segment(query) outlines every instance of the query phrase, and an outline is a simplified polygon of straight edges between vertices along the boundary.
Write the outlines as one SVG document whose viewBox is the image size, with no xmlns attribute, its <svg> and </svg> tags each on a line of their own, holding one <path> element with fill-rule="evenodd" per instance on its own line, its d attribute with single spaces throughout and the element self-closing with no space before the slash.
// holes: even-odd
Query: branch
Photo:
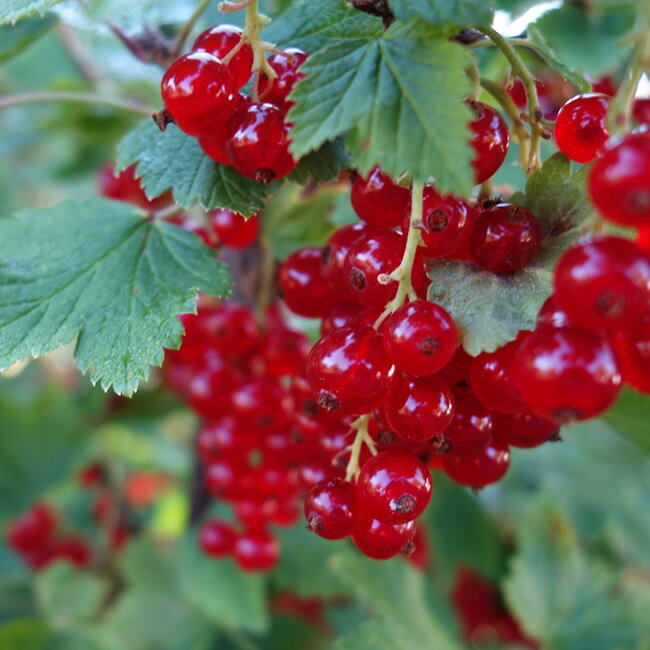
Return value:
<svg viewBox="0 0 650 650">
<path fill-rule="evenodd" d="M 12 95 L 0 98 L 0 109 L 13 106 L 38 103 L 60 103 L 65 102 L 78 103 L 112 108 L 119 111 L 141 115 L 150 116 L 152 109 L 135 102 L 99 96 L 91 93 L 77 92 L 37 92 Z"/>
</svg>

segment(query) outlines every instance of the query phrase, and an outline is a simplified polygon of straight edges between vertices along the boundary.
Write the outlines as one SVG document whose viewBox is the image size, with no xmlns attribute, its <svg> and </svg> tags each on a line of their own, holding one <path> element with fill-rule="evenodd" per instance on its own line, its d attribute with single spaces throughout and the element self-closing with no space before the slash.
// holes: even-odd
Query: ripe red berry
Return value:
<svg viewBox="0 0 650 650">
<path fill-rule="evenodd" d="M 324 316 L 338 298 L 323 277 L 321 267 L 321 249 L 314 247 L 307 247 L 292 253 L 281 265 L 278 275 L 278 280 L 282 294 L 287 305 L 296 314 L 307 317 L 317 317 Z"/>
<path fill-rule="evenodd" d="M 265 432 L 280 431 L 289 424 L 291 409 L 291 400 L 287 391 L 279 381 L 268 376 L 261 376 L 252 378 L 234 390 L 231 397 L 232 413 L 240 422 L 244 426 Z"/>
<path fill-rule="evenodd" d="M 389 176 L 383 173 L 379 167 L 375 167 L 366 178 L 357 175 L 351 187 L 350 199 L 353 208 L 358 217 L 371 227 L 382 228 L 394 228 L 400 225 L 405 210 L 410 201 L 410 194 L 408 189 L 395 184 Z"/>
<path fill-rule="evenodd" d="M 552 294 L 543 304 L 538 314 L 536 322 L 536 327 L 539 328 L 545 327 L 560 328 L 570 326 L 572 325 L 566 312 L 562 310 L 558 307 L 554 296 Z"/>
<path fill-rule="evenodd" d="M 179 128 L 190 135 L 199 136 L 209 136 L 212 132 L 222 130 L 238 104 L 237 87 L 231 74 L 219 59 L 205 52 L 197 52 L 183 56 L 172 63 L 163 76 L 161 83 L 161 92 L 164 105 Z"/>
<path fill-rule="evenodd" d="M 236 535 L 231 525 L 227 522 L 215 519 L 211 519 L 204 522 L 199 531 L 199 543 L 202 550 L 208 555 L 215 557 L 223 557 L 232 553 L 234 546 Z"/>
<path fill-rule="evenodd" d="M 225 137 L 219 137 L 218 135 L 211 137 L 199 137 L 198 141 L 201 148 L 205 154 L 215 162 L 222 165 L 233 166 L 227 154 L 225 147 Z"/>
<path fill-rule="evenodd" d="M 216 419 L 204 422 L 199 430 L 196 441 L 197 452 L 202 461 L 208 464 L 223 455 L 245 457 L 255 448 L 258 442 L 257 432 L 241 425 L 242 423 L 230 415 L 224 415 Z"/>
<path fill-rule="evenodd" d="M 366 556 L 378 560 L 386 560 L 402 552 L 408 552 L 415 533 L 416 526 L 414 521 L 395 525 L 379 521 L 366 512 L 362 512 L 357 519 L 352 537 L 355 546 Z"/>
<path fill-rule="evenodd" d="M 234 25 L 222 24 L 210 28 L 199 35 L 192 48 L 193 52 L 204 51 L 220 59 L 224 58 L 234 47 L 238 45 L 242 35 L 242 30 Z M 248 81 L 251 75 L 254 54 L 251 46 L 247 43 L 242 45 L 235 55 L 225 64 L 232 76 L 238 88 L 242 88 Z"/>
<path fill-rule="evenodd" d="M 559 429 L 556 423 L 539 416 L 524 407 L 520 410 L 511 414 L 495 414 L 494 439 L 504 444 L 524 448 L 531 448 L 536 447 L 546 442 L 559 439 Z"/>
<path fill-rule="evenodd" d="M 573 161 L 583 163 L 591 161 L 605 143 L 608 137 L 606 117 L 609 103 L 609 99 L 606 95 L 591 93 L 589 94 L 577 95 L 564 104 L 558 113 L 555 124 L 554 131 L 555 138 L 558 148 Z"/>
<path fill-rule="evenodd" d="M 565 311 L 572 323 L 580 327 L 591 330 L 623 328 L 636 321 L 647 310 L 650 303 L 650 257 L 629 240 L 612 236 L 603 237 L 574 246 L 567 250 L 558 261 L 554 275 L 554 293 L 556 305 Z"/>
<path fill-rule="evenodd" d="M 304 511 L 307 522 L 307 528 L 322 537 L 328 539 L 341 539 L 353 533 L 355 517 L 357 513 L 357 497 L 353 486 L 339 478 L 332 478 L 313 486 L 305 498 Z"/>
<path fill-rule="evenodd" d="M 489 444 L 492 438 L 494 427 L 493 414 L 480 402 L 469 388 L 457 387 L 452 390 L 454 402 L 454 418 L 452 422 L 443 433 L 440 439 L 440 448 L 446 455 L 455 456 L 471 456 L 477 454 Z"/>
<path fill-rule="evenodd" d="M 46 504 L 37 503 L 10 524 L 7 531 L 7 542 L 15 551 L 28 552 L 43 545 L 53 536 L 57 523 L 54 513 Z"/>
<path fill-rule="evenodd" d="M 476 117 L 468 124 L 473 134 L 470 144 L 476 153 L 472 162 L 475 173 L 475 183 L 482 183 L 492 176 L 502 165 L 506 157 L 509 144 L 509 132 L 506 123 L 497 111 L 484 103 L 474 101 L 468 102 Z"/>
<path fill-rule="evenodd" d="M 613 333 L 612 342 L 622 373 L 623 381 L 634 389 L 646 394 L 650 394 L 650 311 L 629 327 Z"/>
<path fill-rule="evenodd" d="M 606 149 L 602 156 L 595 162 L 588 175 L 588 190 L 591 200 L 602 215 L 610 221 L 625 226 L 640 227 L 650 225 L 650 135 L 647 133 L 629 134 L 616 144 Z"/>
<path fill-rule="evenodd" d="M 265 334 L 260 343 L 261 355 L 266 371 L 271 374 L 277 376 L 292 375 L 301 371 L 307 359 L 311 346 L 309 339 L 301 332 L 284 327 L 274 327 Z"/>
<path fill-rule="evenodd" d="M 469 375 L 472 358 L 465 351 L 462 345 L 457 347 L 452 358 L 435 376 L 451 387 L 453 387 L 465 381 Z"/>
<path fill-rule="evenodd" d="M 333 290 L 341 292 L 347 292 L 347 278 L 345 275 L 345 263 L 350 248 L 362 234 L 370 233 L 370 229 L 363 223 L 356 223 L 337 229 L 330 237 L 323 248 L 321 261 L 322 267 L 322 275 Z"/>
<path fill-rule="evenodd" d="M 236 564 L 243 570 L 248 572 L 269 571 L 276 565 L 280 555 L 280 546 L 276 538 L 270 532 L 263 530 L 253 530 L 245 533 L 237 537 L 234 546 L 233 553 Z"/>
<path fill-rule="evenodd" d="M 388 423 L 392 430 L 404 440 L 412 442 L 423 442 L 432 438 L 443 432 L 449 426 L 453 419 L 454 407 L 451 392 L 447 386 L 439 380 L 431 377 L 421 378 L 400 377 L 395 383 L 387 398 L 384 411 Z"/>
<path fill-rule="evenodd" d="M 260 94 L 266 102 L 272 103 L 286 111 L 295 103 L 287 99 L 298 80 L 306 76 L 298 70 L 308 57 L 306 53 L 296 48 L 289 48 L 282 52 L 275 52 L 268 59 L 268 64 L 277 72 L 277 77 L 271 81 L 269 89 L 269 81 L 265 77 L 260 84 Z"/>
<path fill-rule="evenodd" d="M 556 330 L 546 327 L 531 334 L 521 346 L 515 358 L 513 372 L 517 388 L 527 406 L 540 415 L 559 424 L 591 418 L 606 410 L 617 399 L 622 379 L 610 345 L 597 334 L 571 327 Z"/>
<path fill-rule="evenodd" d="M 439 305 L 421 300 L 417 300 L 406 304 L 396 310 L 382 323 L 381 330 L 384 337 L 384 348 L 388 357 L 401 371 L 414 376 L 425 376 L 433 374 L 444 368 L 451 360 L 456 350 L 458 341 L 458 332 L 452 317 Z"/>
<path fill-rule="evenodd" d="M 240 458 L 227 456 L 220 456 L 211 461 L 206 467 L 205 472 L 205 484 L 209 494 L 216 498 L 231 499 L 235 497 L 241 497 L 238 484 L 242 475 L 244 475 L 249 469 L 245 461 Z"/>
<path fill-rule="evenodd" d="M 541 242 L 541 229 L 535 216 L 524 207 L 508 204 L 500 204 L 486 210 L 479 215 L 470 241 L 470 250 L 473 258 L 482 268 L 495 273 L 512 273 L 524 268 L 537 255 Z"/>
<path fill-rule="evenodd" d="M 226 209 L 216 209 L 211 213 L 210 222 L 213 230 L 219 242 L 234 249 L 242 249 L 247 247 L 255 241 L 258 235 L 260 227 L 260 223 L 259 218 L 254 214 L 247 219 L 242 215 Z"/>
<path fill-rule="evenodd" d="M 328 311 L 321 321 L 320 333 L 322 337 L 334 330 L 349 326 L 362 325 L 373 326 L 380 314 L 379 310 L 362 306 L 357 303 L 351 302 L 336 302 Z"/>
<path fill-rule="evenodd" d="M 116 174 L 113 164 L 106 165 L 99 171 L 98 182 L 100 193 L 107 198 L 131 203 L 148 211 L 155 211 L 166 207 L 173 203 L 173 197 L 171 191 L 166 192 L 158 197 L 149 199 L 143 189 L 140 181 L 136 176 L 136 164 L 134 163 Z"/>
<path fill-rule="evenodd" d="M 646 125 L 650 124 L 650 98 L 638 98 L 634 100 L 632 114 L 634 121 L 641 125 Z"/>
<path fill-rule="evenodd" d="M 510 455 L 508 448 L 504 445 L 491 444 L 475 455 L 463 457 L 444 456 L 444 470 L 451 479 L 460 484 L 479 489 L 498 481 L 505 475 L 509 467 Z"/>
<path fill-rule="evenodd" d="M 412 454 L 398 450 L 383 451 L 371 458 L 362 466 L 357 483 L 357 493 L 364 509 L 373 517 L 385 523 L 399 524 L 414 520 L 425 510 L 431 498 L 433 487 L 431 475 L 425 464 Z"/>
<path fill-rule="evenodd" d="M 369 412 L 382 405 L 395 375 L 395 367 L 385 356 L 382 340 L 371 327 L 358 326 L 336 330 L 317 342 L 312 349 L 307 362 L 307 376 L 319 406 L 328 409 L 339 409 L 343 412 L 353 414 L 361 414 Z"/>
<path fill-rule="evenodd" d="M 195 320 L 189 322 L 186 328 L 187 336 L 205 341 L 210 347 L 225 356 L 237 356 L 251 349 L 258 342 L 258 328 L 254 317 L 250 309 L 232 302 L 224 302 L 216 307 L 201 307 Z"/>
<path fill-rule="evenodd" d="M 55 540 L 51 544 L 49 551 L 53 557 L 52 560 L 64 560 L 79 568 L 86 568 L 92 562 L 92 552 L 85 540 L 75 534 L 67 537 Z"/>
<path fill-rule="evenodd" d="M 230 124 L 232 131 L 225 144 L 226 151 L 234 167 L 240 174 L 266 184 L 272 180 L 284 177 L 294 169 L 297 163 L 289 151 L 289 138 L 290 126 L 284 122 L 285 115 L 282 110 L 270 103 L 251 103 L 245 110 L 237 111 Z"/>
</svg>

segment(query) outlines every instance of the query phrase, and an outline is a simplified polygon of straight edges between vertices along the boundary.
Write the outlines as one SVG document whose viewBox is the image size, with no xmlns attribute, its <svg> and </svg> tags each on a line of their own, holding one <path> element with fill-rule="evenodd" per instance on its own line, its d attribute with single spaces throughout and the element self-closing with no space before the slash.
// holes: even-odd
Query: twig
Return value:
<svg viewBox="0 0 650 650">
<path fill-rule="evenodd" d="M 118 99 L 99 96 L 91 93 L 77 92 L 34 92 L 7 96 L 0 99 L 0 109 L 13 106 L 37 103 L 53 103 L 68 102 L 109 107 L 120 111 L 143 115 L 150 116 L 152 109 L 137 103 Z"/>
</svg>

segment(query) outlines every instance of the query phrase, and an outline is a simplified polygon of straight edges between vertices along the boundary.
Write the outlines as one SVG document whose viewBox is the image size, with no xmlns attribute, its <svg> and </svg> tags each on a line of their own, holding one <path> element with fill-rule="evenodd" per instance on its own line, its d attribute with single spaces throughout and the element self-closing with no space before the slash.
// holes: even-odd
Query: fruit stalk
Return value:
<svg viewBox="0 0 650 650">
<path fill-rule="evenodd" d="M 356 430 L 355 438 L 350 448 L 350 457 L 346 469 L 346 481 L 350 482 L 353 478 L 357 478 L 360 471 L 359 460 L 363 442 L 367 445 L 372 454 L 376 456 L 377 452 L 374 443 L 368 432 L 368 427 L 370 414 L 365 414 L 356 419 L 352 424 L 352 428 Z"/>
</svg>

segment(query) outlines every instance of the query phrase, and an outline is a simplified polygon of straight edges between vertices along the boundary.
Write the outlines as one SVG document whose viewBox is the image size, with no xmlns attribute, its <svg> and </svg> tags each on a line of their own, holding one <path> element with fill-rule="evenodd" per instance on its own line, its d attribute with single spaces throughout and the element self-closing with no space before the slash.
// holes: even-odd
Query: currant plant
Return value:
<svg viewBox="0 0 650 650">
<path fill-rule="evenodd" d="M 516 18 L 534 3 L 514 1 L 366 0 L 237 0 L 164 3 L 136 25 L 118 0 L 111 10 L 52 0 L 9 1 L 0 11 L 0 62 L 55 40 L 82 83 L 24 90 L 20 83 L 0 100 L 4 116 L 44 103 L 29 121 L 31 140 L 49 111 L 86 111 L 116 131 L 77 162 L 95 188 L 23 198 L 29 208 L 0 218 L 0 367 L 11 375 L 43 367 L 76 388 L 67 408 L 77 415 L 62 428 L 46 387 L 33 424 L 9 408 L 8 429 L 70 430 L 41 448 L 53 457 L 91 428 L 102 441 L 52 468 L 25 471 L 18 443 L 7 443 L 8 479 L 0 478 L 0 500 L 19 478 L 36 476 L 34 488 L 5 511 L 7 553 L 35 574 L 37 604 L 48 616 L 42 639 L 62 647 L 188 648 L 235 647 L 290 647 L 279 621 L 287 612 L 312 630 L 296 647 L 319 647 L 340 632 L 335 648 L 443 648 L 497 644 L 538 648 L 644 649 L 650 631 L 646 618 L 649 531 L 637 519 L 647 505 L 647 464 L 613 430 L 650 452 L 650 122 L 646 89 L 650 51 L 649 1 L 570 3 L 547 9 L 513 37 L 502 17 Z M 51 366 L 52 352 L 70 344 L 78 369 L 111 396 L 103 399 Z M 434 571 L 462 626 L 462 641 L 430 595 L 426 573 Z M 354 597 L 377 615 L 359 626 L 333 620 Z M 80 148 L 100 130 L 71 114 L 64 126 Z M 140 407 L 159 429 L 160 454 L 141 441 Z M 106 38 L 120 55 L 119 71 L 98 62 Z M 128 623 L 153 606 L 162 615 L 136 633 Z M 597 472 L 576 472 L 576 458 L 592 446 Z M 603 478 L 603 457 L 615 464 L 621 487 Z M 65 588 L 83 595 L 66 610 L 58 603 Z M 185 442 L 185 466 L 175 465 L 179 442 Z M 73 485 L 47 492 L 74 471 Z M 17 632 L 0 628 L 0 649 Z M 171 433 L 189 416 L 184 437 Z"/>
</svg>

